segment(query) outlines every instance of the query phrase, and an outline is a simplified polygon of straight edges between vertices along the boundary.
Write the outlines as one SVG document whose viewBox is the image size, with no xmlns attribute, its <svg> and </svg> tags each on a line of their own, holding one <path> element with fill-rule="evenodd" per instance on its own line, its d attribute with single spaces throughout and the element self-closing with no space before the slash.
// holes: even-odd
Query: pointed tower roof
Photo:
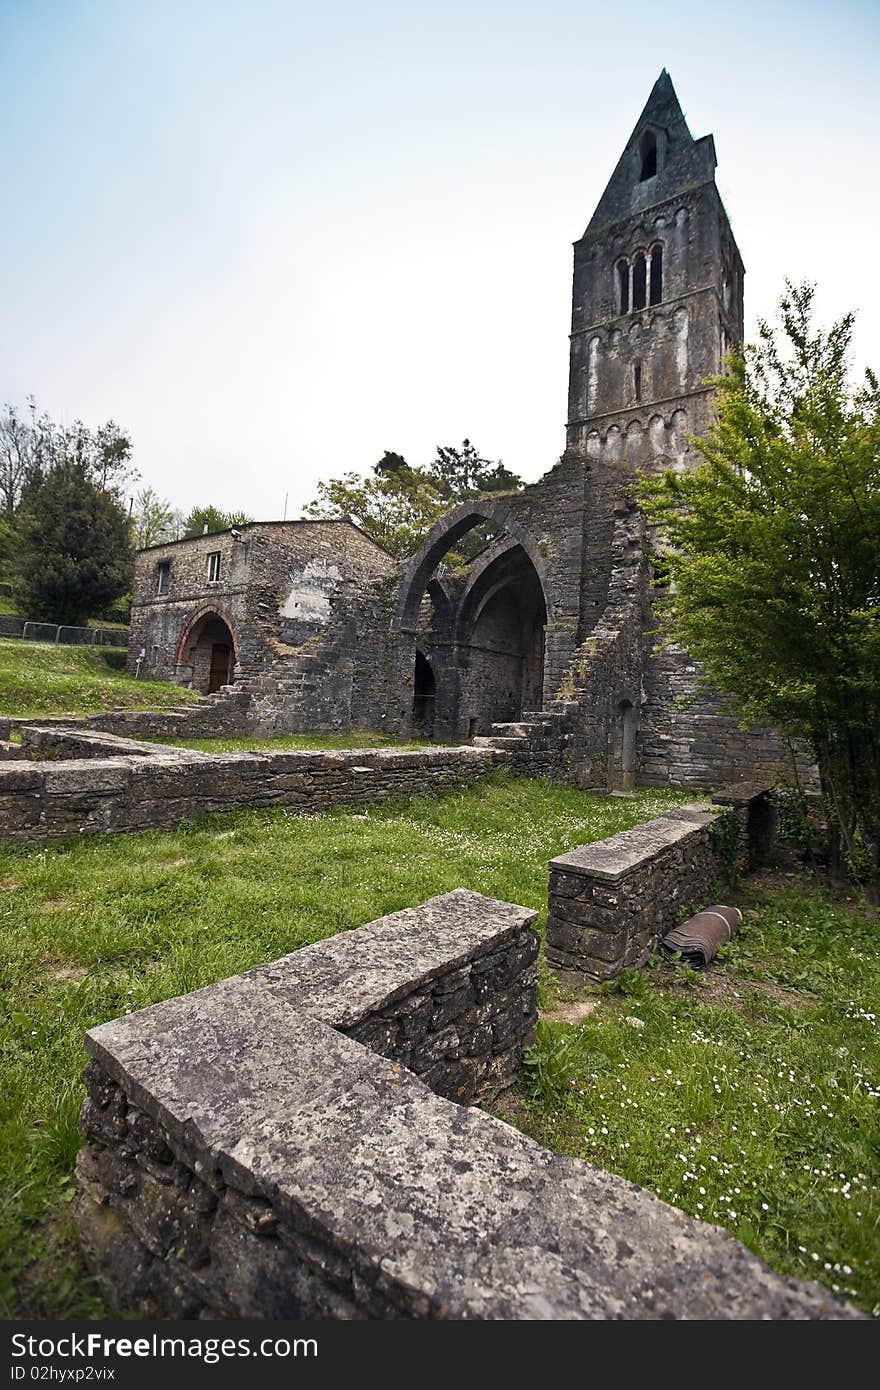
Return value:
<svg viewBox="0 0 880 1390">
<path fill-rule="evenodd" d="M 678 191 L 713 180 L 716 163 L 713 137 L 709 135 L 696 140 L 692 137 L 668 72 L 664 67 L 659 75 L 587 228 L 588 233 L 632 215 L 674 196 Z"/>
</svg>

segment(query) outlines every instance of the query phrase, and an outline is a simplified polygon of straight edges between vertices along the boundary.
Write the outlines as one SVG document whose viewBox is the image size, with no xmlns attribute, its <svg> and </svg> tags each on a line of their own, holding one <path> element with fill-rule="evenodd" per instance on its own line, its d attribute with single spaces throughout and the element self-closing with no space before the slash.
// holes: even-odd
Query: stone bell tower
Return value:
<svg viewBox="0 0 880 1390">
<path fill-rule="evenodd" d="M 586 455 L 610 483 L 617 474 L 622 482 L 638 468 L 687 467 L 688 435 L 702 433 L 712 416 L 712 394 L 705 380 L 719 372 L 724 354 L 743 339 L 743 265 L 714 178 L 716 160 L 713 136 L 692 138 L 668 73 L 662 70 L 582 238 L 575 243 L 567 439 L 567 450 Z"/>
</svg>

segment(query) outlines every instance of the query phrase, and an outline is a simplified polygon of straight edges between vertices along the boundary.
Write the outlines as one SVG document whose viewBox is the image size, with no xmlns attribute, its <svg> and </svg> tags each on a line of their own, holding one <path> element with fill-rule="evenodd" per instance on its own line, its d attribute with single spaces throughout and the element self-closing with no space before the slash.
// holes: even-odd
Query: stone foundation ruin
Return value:
<svg viewBox="0 0 880 1390">
<path fill-rule="evenodd" d="M 31 844 L 68 835 L 135 832 L 160 827 L 173 828 L 192 816 L 253 808 L 290 807 L 302 813 L 320 813 L 337 804 L 371 804 L 397 797 L 443 791 L 473 783 L 504 757 L 492 750 L 472 747 L 327 751 L 278 751 L 208 754 L 81 732 L 73 728 L 32 726 L 23 730 L 22 756 L 0 760 L 0 821 L 5 839 Z"/>
<path fill-rule="evenodd" d="M 143 1316 L 297 1318 L 559 1319 L 598 1318 L 844 1318 L 858 1316 L 821 1287 L 777 1276 L 726 1232 L 693 1220 L 628 1182 L 578 1161 L 553 1155 L 493 1116 L 460 1102 L 491 1094 L 512 1079 L 535 1020 L 535 913 L 458 890 L 224 982 L 90 1030 L 84 1129 L 87 1141 L 78 1161 L 77 1219 L 87 1251 L 112 1306 Z"/>
<path fill-rule="evenodd" d="M 573 983 L 613 979 L 624 969 L 644 965 L 651 950 L 668 929 L 682 922 L 713 896 L 718 886 L 728 884 L 736 871 L 755 867 L 767 859 L 775 838 L 775 817 L 768 789 L 754 784 L 740 784 L 713 795 L 712 805 L 686 805 L 614 836 L 555 857 L 550 864 L 549 909 L 545 946 L 546 961 Z"/>
</svg>

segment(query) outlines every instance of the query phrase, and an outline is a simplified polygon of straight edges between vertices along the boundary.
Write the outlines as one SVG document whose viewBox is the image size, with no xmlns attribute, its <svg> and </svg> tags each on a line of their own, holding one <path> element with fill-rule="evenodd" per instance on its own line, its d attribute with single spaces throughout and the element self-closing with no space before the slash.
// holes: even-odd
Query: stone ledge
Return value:
<svg viewBox="0 0 880 1390">
<path fill-rule="evenodd" d="M 492 975 L 492 961 L 530 937 L 534 912 L 460 890 L 313 947 L 249 974 L 103 1025 L 87 1034 L 89 1096 L 83 1115 L 89 1145 L 79 1156 L 76 1212 L 84 1242 L 110 1297 L 142 1315 L 201 1317 L 356 1317 L 458 1319 L 850 1318 L 859 1316 L 820 1287 L 777 1276 L 727 1233 L 693 1220 L 639 1188 L 580 1161 L 553 1155 L 502 1121 L 443 1099 L 397 1060 L 382 1057 L 328 1025 L 327 1017 L 358 1018 L 371 998 L 383 1007 L 407 983 L 421 1000 L 428 970 L 436 986 L 446 950 L 445 998 L 455 999 L 465 962 Z M 370 961 L 395 936 L 409 939 L 396 962 Z M 496 999 L 519 987 L 495 977 Z M 347 952 L 351 951 L 351 982 L 338 977 Z"/>
<path fill-rule="evenodd" d="M 775 818 L 767 788 L 757 784 L 740 784 L 714 795 L 711 805 L 697 801 L 677 807 L 665 815 L 598 842 L 575 849 L 550 861 L 546 960 L 570 981 L 579 975 L 592 980 L 610 980 L 626 968 L 645 964 L 652 946 L 668 930 L 710 900 L 719 886 L 729 881 L 735 870 L 744 870 L 765 860 L 775 839 Z M 712 836 L 712 828 L 724 817 L 735 818 L 737 838 Z"/>
<path fill-rule="evenodd" d="M 198 1016 L 201 1025 L 225 1027 L 227 1019 L 250 1007 L 256 996 L 264 1008 L 298 1011 L 342 1031 L 409 994 L 490 952 L 490 956 L 532 926 L 538 917 L 537 911 L 487 898 L 470 890 L 458 889 L 296 951 L 276 961 L 178 998 L 174 998 L 99 1026 L 86 1034 L 86 1048 L 118 1082 L 126 1072 L 136 1083 L 140 1041 L 152 1033 L 163 1039 L 179 1025 L 181 1018 Z"/>
<path fill-rule="evenodd" d="M 687 839 L 698 828 L 712 824 L 721 813 L 702 810 L 690 807 L 687 814 L 665 815 L 605 839 L 556 857 L 550 861 L 550 869 L 612 883 L 655 860 L 667 850 Z"/>
</svg>

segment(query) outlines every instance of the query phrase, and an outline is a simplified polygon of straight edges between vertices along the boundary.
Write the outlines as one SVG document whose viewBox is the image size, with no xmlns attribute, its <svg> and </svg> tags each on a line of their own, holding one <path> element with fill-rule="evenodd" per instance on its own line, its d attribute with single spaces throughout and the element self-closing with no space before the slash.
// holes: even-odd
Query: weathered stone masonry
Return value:
<svg viewBox="0 0 880 1390">
<path fill-rule="evenodd" d="M 205 693 L 235 680 L 249 696 L 249 726 L 269 733 L 375 725 L 383 706 L 381 680 L 375 680 L 385 658 L 376 622 L 388 603 L 384 581 L 396 568 L 390 556 L 354 524 L 346 521 L 255 523 L 218 534 L 156 546 L 139 553 L 136 563 L 128 663 L 133 672 L 142 650 L 141 674 L 177 681 Z M 373 680 L 365 684 L 361 673 L 373 666 Z"/>
<path fill-rule="evenodd" d="M 231 980 L 103 1025 L 87 1034 L 88 1065 L 76 1215 L 85 1246 L 112 1304 L 137 1314 L 179 1317 L 511 1319 L 632 1318 L 846 1318 L 858 1316 L 823 1289 L 776 1276 L 727 1233 L 697 1222 L 617 1177 L 548 1152 L 490 1115 L 442 1097 L 483 1095 L 508 1079 L 535 1019 L 534 913 L 459 890 Z"/>
<path fill-rule="evenodd" d="M 0 824 L 5 839 L 31 844 L 55 837 L 109 832 L 122 833 L 176 825 L 190 816 L 248 808 L 287 806 L 304 813 L 319 813 L 334 805 L 378 802 L 394 797 L 420 794 L 473 783 L 499 760 L 496 752 L 469 747 L 457 748 L 350 750 L 342 752 L 276 752 L 212 755 L 174 749 L 128 752 L 121 756 L 40 761 L 16 760 L 0 763 Z"/>
<path fill-rule="evenodd" d="M 604 840 L 572 850 L 551 860 L 545 955 L 548 963 L 578 981 L 612 979 L 625 968 L 641 966 L 664 933 L 701 908 L 729 881 L 735 870 L 754 867 L 765 859 L 775 835 L 775 819 L 767 788 L 750 783 L 715 794 L 716 808 L 685 806 Z"/>
</svg>

